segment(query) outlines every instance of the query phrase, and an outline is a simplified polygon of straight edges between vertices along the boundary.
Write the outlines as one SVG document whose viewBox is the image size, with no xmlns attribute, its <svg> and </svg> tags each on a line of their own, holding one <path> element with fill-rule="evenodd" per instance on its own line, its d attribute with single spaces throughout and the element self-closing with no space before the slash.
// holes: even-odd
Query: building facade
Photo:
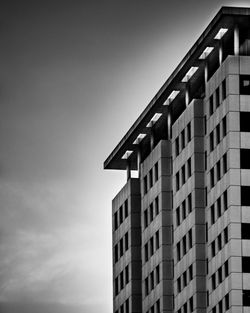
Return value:
<svg viewBox="0 0 250 313">
<path fill-rule="evenodd" d="M 113 293 L 114 313 L 196 313 L 250 312 L 250 9 L 246 8 L 223 7 L 217 14 L 169 78 L 104 163 L 104 169 L 127 170 L 127 182 L 112 202 L 113 235 Z M 131 178 L 131 171 L 137 171 L 137 178 Z"/>
</svg>

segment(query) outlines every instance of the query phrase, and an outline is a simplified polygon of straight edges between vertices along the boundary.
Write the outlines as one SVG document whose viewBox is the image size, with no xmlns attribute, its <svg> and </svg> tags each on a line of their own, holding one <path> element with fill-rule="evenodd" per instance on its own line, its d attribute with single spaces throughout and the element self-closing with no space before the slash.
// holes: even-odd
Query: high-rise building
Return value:
<svg viewBox="0 0 250 313">
<path fill-rule="evenodd" d="M 214 18 L 169 78 L 104 163 L 104 169 L 127 170 L 127 182 L 115 198 L 112 205 L 113 229 L 113 277 L 114 287 L 113 300 L 115 313 L 171 313 L 208 312 L 217 313 L 232 312 L 243 313 L 250 312 L 250 8 L 223 7 Z M 130 173 L 134 170 L 138 172 L 138 178 L 132 178 Z"/>
</svg>

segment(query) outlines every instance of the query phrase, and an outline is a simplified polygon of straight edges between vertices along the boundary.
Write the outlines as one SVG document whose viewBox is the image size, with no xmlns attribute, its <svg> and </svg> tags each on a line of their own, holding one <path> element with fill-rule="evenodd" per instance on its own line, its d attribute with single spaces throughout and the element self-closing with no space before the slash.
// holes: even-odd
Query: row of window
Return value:
<svg viewBox="0 0 250 313">
<path fill-rule="evenodd" d="M 184 183 L 185 185 L 185 183 L 191 175 L 192 171 L 191 166 L 191 156 L 187 161 L 187 163 L 182 166 L 180 170 L 176 174 L 176 190 L 177 192 Z"/>
<path fill-rule="evenodd" d="M 229 274 L 228 261 L 227 261 L 217 270 L 218 271 L 211 276 L 211 280 L 212 290 L 214 290 L 218 285 L 222 283 L 222 282 Z M 217 280 L 216 278 L 217 276 Z"/>
<path fill-rule="evenodd" d="M 123 271 L 118 275 L 119 276 L 115 278 L 115 295 L 119 295 L 118 294 L 129 282 L 129 266 L 127 265 L 124 270 L 125 271 Z"/>
<path fill-rule="evenodd" d="M 181 290 L 185 288 L 189 282 L 193 279 L 193 265 L 190 265 L 188 269 L 177 279 L 177 292 L 181 292 Z"/>
<path fill-rule="evenodd" d="M 177 313 L 185 313 L 192 312 L 194 311 L 193 298 L 192 296 L 182 307 L 182 308 L 179 309 Z"/>
<path fill-rule="evenodd" d="M 123 223 L 123 222 L 128 216 L 128 200 L 125 200 L 124 204 L 120 206 L 118 211 L 116 213 L 115 211 L 114 218 L 114 223 L 115 231 L 119 226 L 119 225 Z"/>
<path fill-rule="evenodd" d="M 158 299 L 155 304 L 156 305 L 151 306 L 150 310 L 146 312 L 149 313 L 160 313 L 160 300 Z"/>
<path fill-rule="evenodd" d="M 187 234 L 183 237 L 181 241 L 178 242 L 176 246 L 177 248 L 177 262 L 186 254 L 188 250 L 192 248 L 193 243 L 192 234 L 192 229 L 190 229 Z M 181 248 L 182 246 L 182 250 Z"/>
<path fill-rule="evenodd" d="M 178 227 L 181 223 L 181 222 L 185 220 L 188 215 L 192 212 L 192 194 L 190 193 L 186 199 L 181 203 L 181 206 L 177 207 L 176 210 L 176 223 Z"/>
<path fill-rule="evenodd" d="M 225 153 L 222 157 L 222 159 L 217 162 L 213 168 L 211 168 L 210 173 L 210 183 L 212 189 L 218 181 L 224 176 L 227 171 L 227 154 Z"/>
<path fill-rule="evenodd" d="M 176 138 L 175 143 L 175 150 L 176 158 L 180 153 L 191 140 L 191 122 L 189 122 L 186 128 L 182 130 L 181 134 Z"/>
<path fill-rule="evenodd" d="M 116 263 L 119 259 L 119 258 L 123 256 L 123 255 L 128 249 L 129 244 L 128 243 L 128 231 L 123 238 L 121 238 L 119 242 L 115 245 L 114 250 L 115 257 L 115 261 Z"/>
<path fill-rule="evenodd" d="M 129 306 L 129 299 L 128 299 L 120 306 L 119 310 L 118 310 L 114 313 L 130 313 Z"/>
<path fill-rule="evenodd" d="M 157 196 L 154 201 L 150 204 L 149 208 L 145 209 L 144 214 L 144 228 L 147 228 L 148 226 L 159 213 L 159 199 Z"/>
<path fill-rule="evenodd" d="M 159 265 L 157 266 L 156 266 L 155 270 L 154 270 L 150 273 L 148 277 L 145 278 L 145 294 L 146 296 L 159 284 L 160 280 L 160 269 Z"/>
<path fill-rule="evenodd" d="M 159 162 L 155 163 L 154 167 L 149 170 L 148 175 L 145 175 L 144 178 L 143 183 L 144 181 L 144 196 L 147 193 L 150 188 L 152 188 L 153 184 L 158 181 L 159 177 L 159 170 L 158 163 Z"/>
<path fill-rule="evenodd" d="M 226 227 L 218 236 L 211 244 L 211 253 L 212 257 L 214 257 L 218 251 L 219 252 L 228 242 L 228 228 Z M 216 247 L 216 241 L 217 243 L 217 250 Z"/>
<path fill-rule="evenodd" d="M 226 135 L 227 131 L 227 128 L 226 115 L 222 120 L 215 128 L 209 135 L 209 140 L 210 152 L 212 152 L 215 148 Z"/>
<path fill-rule="evenodd" d="M 224 213 L 228 208 L 227 191 L 225 191 L 222 195 L 222 196 L 217 199 L 215 203 L 211 205 L 210 211 L 211 215 L 210 214 L 211 220 L 211 225 L 213 225 L 217 219 L 221 217 L 222 213 L 222 209 Z"/>
<path fill-rule="evenodd" d="M 215 93 L 210 96 L 209 101 L 209 111 L 210 117 L 214 112 L 218 107 L 219 107 L 221 102 L 220 101 L 220 93 L 221 91 L 221 96 L 222 102 L 226 97 L 226 80 L 225 78 L 222 82 L 221 86 L 217 86 L 219 87 L 215 90 Z"/>
<path fill-rule="evenodd" d="M 147 262 L 150 257 L 159 249 L 160 244 L 159 235 L 159 231 L 157 231 L 154 236 L 153 235 L 145 245 L 144 248 L 145 262 Z"/>
<path fill-rule="evenodd" d="M 215 305 L 212 309 L 212 313 L 217 313 L 217 307 L 218 309 L 218 313 L 223 313 L 227 311 L 228 309 L 229 311 L 229 294 L 230 293 L 226 294 L 224 298 L 221 300 L 220 301 L 216 307 Z"/>
</svg>

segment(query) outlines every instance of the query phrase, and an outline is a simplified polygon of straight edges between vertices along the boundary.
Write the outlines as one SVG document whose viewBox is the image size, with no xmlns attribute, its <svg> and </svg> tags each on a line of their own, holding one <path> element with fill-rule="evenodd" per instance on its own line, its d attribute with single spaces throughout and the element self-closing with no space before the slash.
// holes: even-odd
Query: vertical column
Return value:
<svg viewBox="0 0 250 313">
<path fill-rule="evenodd" d="M 237 56 L 239 55 L 239 29 L 238 25 L 235 25 L 234 32 L 234 55 Z"/>
</svg>

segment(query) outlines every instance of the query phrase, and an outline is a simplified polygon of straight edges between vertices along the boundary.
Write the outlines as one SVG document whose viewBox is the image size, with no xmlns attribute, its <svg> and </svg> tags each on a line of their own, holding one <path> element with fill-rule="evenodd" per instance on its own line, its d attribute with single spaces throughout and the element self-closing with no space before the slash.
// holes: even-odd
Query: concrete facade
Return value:
<svg viewBox="0 0 250 313">
<path fill-rule="evenodd" d="M 113 200 L 113 233 L 114 313 L 155 313 L 176 312 L 180 313 L 199 312 L 223 313 L 228 312 L 243 313 L 250 312 L 250 43 L 250 8 L 229 8 L 222 8 L 159 92 L 104 163 L 105 168 L 126 169 L 128 174 L 127 183 Z M 131 178 L 130 171 L 137 169 L 139 178 Z"/>
</svg>

